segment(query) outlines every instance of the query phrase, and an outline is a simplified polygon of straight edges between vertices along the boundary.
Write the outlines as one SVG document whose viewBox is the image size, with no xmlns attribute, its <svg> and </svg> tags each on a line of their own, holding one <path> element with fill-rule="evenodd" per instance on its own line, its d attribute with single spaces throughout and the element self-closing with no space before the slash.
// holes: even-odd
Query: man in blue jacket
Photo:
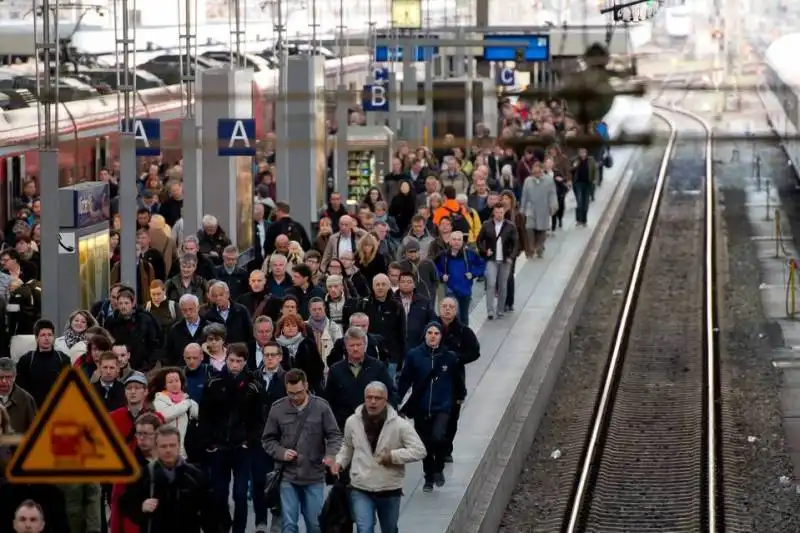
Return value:
<svg viewBox="0 0 800 533">
<path fill-rule="evenodd" d="M 459 231 L 455 231 L 450 234 L 449 248 L 438 255 L 435 262 L 441 281 L 445 283 L 445 295 L 455 298 L 458 303 L 459 309 L 458 319 L 463 325 L 468 326 L 473 283 L 475 279 L 483 277 L 485 272 L 485 262 L 479 255 L 464 246 L 464 235 Z"/>
<path fill-rule="evenodd" d="M 427 454 L 423 462 L 424 478 L 423 492 L 432 492 L 434 485 L 441 487 L 445 484 L 444 469 L 447 452 L 447 435 L 448 423 L 456 392 L 464 389 L 463 377 L 459 368 L 459 358 L 454 352 L 446 349 L 442 343 L 443 328 L 439 323 L 431 322 L 425 327 L 425 342 L 409 351 L 399 380 L 399 394 L 404 400 L 400 410 L 413 417 L 416 430 L 426 447 Z"/>
</svg>

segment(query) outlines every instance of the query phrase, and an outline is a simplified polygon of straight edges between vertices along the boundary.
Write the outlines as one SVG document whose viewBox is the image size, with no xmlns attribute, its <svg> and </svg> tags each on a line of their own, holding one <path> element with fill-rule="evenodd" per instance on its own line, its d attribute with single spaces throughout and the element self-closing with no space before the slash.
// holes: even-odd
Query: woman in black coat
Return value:
<svg viewBox="0 0 800 533">
<path fill-rule="evenodd" d="M 408 180 L 404 180 L 400 182 L 398 193 L 392 198 L 388 214 L 395 219 L 400 235 L 405 235 L 410 227 L 412 218 L 416 213 L 416 199 L 413 193 L 413 188 Z"/>
<path fill-rule="evenodd" d="M 321 395 L 323 390 L 323 381 L 325 367 L 312 334 L 308 330 L 301 317 L 294 315 L 286 315 L 279 320 L 275 329 L 277 334 L 275 341 L 289 352 L 290 368 L 298 368 L 305 372 L 311 392 L 317 395 Z"/>
</svg>

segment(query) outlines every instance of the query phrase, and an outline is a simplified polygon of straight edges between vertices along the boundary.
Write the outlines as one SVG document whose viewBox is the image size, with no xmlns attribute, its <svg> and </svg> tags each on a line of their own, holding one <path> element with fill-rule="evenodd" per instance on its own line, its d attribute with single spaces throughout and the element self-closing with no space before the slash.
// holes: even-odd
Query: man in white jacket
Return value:
<svg viewBox="0 0 800 533">
<path fill-rule="evenodd" d="M 343 469 L 350 466 L 350 477 L 352 489 L 350 493 L 351 502 L 357 533 L 374 533 L 376 515 L 382 533 L 397 533 L 405 469 L 404 464 L 420 461 L 426 456 L 425 446 L 410 422 L 400 416 L 388 403 L 388 390 L 383 382 L 373 381 L 365 389 L 365 401 L 345 422 L 343 445 L 336 458 L 337 465 Z"/>
</svg>

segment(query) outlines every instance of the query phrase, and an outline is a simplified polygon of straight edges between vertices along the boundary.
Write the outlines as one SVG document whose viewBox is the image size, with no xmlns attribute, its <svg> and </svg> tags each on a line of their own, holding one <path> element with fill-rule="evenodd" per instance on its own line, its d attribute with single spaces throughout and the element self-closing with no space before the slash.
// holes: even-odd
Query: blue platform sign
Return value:
<svg viewBox="0 0 800 533">
<path fill-rule="evenodd" d="M 155 156 L 160 155 L 161 151 L 160 146 L 160 119 L 137 119 L 133 119 L 133 124 L 126 123 L 124 119 L 120 122 L 120 131 L 132 131 L 136 141 L 136 156 Z"/>
<path fill-rule="evenodd" d="M 515 76 L 515 69 L 508 67 L 503 67 L 498 70 L 497 77 L 497 85 L 504 87 L 513 87 L 516 81 Z"/>
<path fill-rule="evenodd" d="M 389 81 L 389 69 L 385 67 L 373 67 L 373 79 L 375 83 L 385 83 Z"/>
<path fill-rule="evenodd" d="M 499 35 L 484 35 L 484 42 L 497 43 L 527 41 L 524 58 L 526 62 L 541 62 L 549 60 L 550 56 L 550 39 L 548 35 L 519 35 L 507 34 Z M 518 52 L 521 47 L 513 45 L 506 47 L 494 45 L 484 47 L 484 52 L 483 59 L 487 61 L 516 61 L 518 58 Z"/>
<path fill-rule="evenodd" d="M 398 46 L 376 46 L 374 52 L 374 60 L 379 63 L 384 62 L 394 62 L 403 60 L 403 49 L 402 42 L 398 42 Z M 414 46 L 412 61 L 419 62 L 430 61 L 439 52 L 439 48 L 435 46 Z M 438 35 L 427 35 L 421 32 L 420 34 L 409 36 L 404 36 L 403 39 L 417 38 L 424 39 L 438 39 Z M 380 33 L 376 38 L 386 40 L 394 37 Z"/>
<path fill-rule="evenodd" d="M 372 85 L 366 85 L 363 87 L 362 102 L 362 107 L 365 112 L 389 112 L 389 93 L 387 85 L 377 84 Z"/>
<path fill-rule="evenodd" d="M 218 120 L 217 135 L 219 156 L 255 156 L 256 150 L 255 142 L 256 138 L 255 119 L 242 119 L 228 118 Z"/>
</svg>

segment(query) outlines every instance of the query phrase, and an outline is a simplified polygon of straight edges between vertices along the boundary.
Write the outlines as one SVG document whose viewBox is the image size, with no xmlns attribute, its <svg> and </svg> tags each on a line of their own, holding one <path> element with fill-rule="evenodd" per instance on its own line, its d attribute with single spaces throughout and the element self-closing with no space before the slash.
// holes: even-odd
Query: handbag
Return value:
<svg viewBox="0 0 800 533">
<path fill-rule="evenodd" d="M 608 151 L 603 158 L 603 165 L 605 168 L 609 168 L 609 169 L 613 167 L 614 161 L 612 156 Z"/>
<path fill-rule="evenodd" d="M 271 472 L 267 474 L 264 492 L 264 498 L 267 509 L 277 509 L 280 505 L 280 486 L 286 462 L 282 461 L 280 465 Z M 296 435 L 293 441 L 289 447 L 291 449 L 295 449 L 298 443 L 305 424 L 310 412 L 311 402 L 316 401 L 312 395 L 309 403 L 298 418 Z"/>
</svg>

